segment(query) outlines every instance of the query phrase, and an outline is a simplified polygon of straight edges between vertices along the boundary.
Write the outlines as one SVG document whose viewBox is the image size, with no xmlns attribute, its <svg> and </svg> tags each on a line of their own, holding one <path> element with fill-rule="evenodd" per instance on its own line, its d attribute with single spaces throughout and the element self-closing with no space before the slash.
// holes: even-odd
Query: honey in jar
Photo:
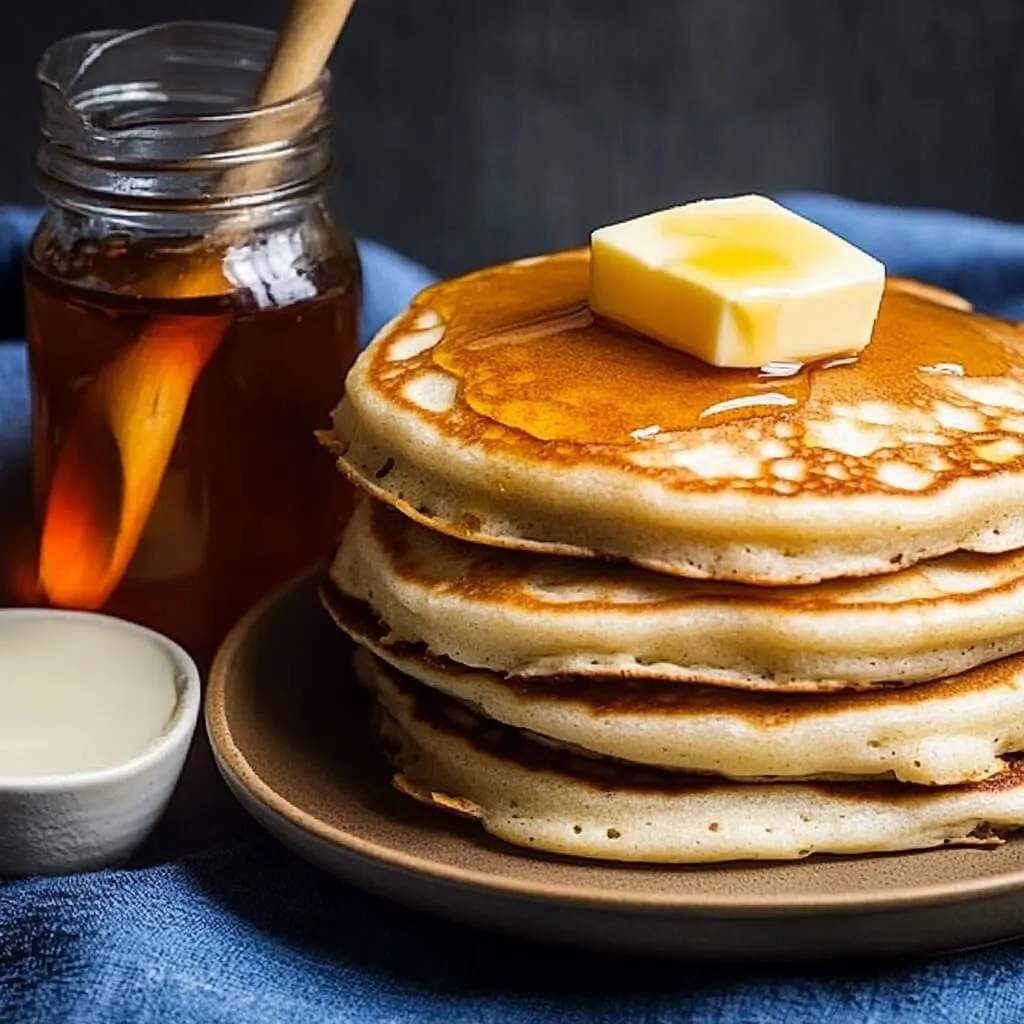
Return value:
<svg viewBox="0 0 1024 1024">
<path fill-rule="evenodd" d="M 348 512 L 350 495 L 316 441 L 356 350 L 360 271 L 353 243 L 334 224 L 323 200 L 330 164 L 326 77 L 284 105 L 247 109 L 273 45 L 273 34 L 237 26 L 177 22 L 136 33 L 93 33 L 56 43 L 43 57 L 44 137 L 37 161 L 38 179 L 49 206 L 28 251 L 25 272 L 28 345 L 33 408 L 32 449 L 39 536 L 35 597 L 55 605 L 101 609 L 156 628 L 180 642 L 205 666 L 233 622 L 261 597 L 328 554 Z"/>
</svg>

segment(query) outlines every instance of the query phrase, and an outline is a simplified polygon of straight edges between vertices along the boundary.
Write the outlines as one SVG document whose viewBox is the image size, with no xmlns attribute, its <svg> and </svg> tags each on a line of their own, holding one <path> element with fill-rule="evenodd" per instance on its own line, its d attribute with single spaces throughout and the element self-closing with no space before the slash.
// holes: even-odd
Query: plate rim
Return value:
<svg viewBox="0 0 1024 1024">
<path fill-rule="evenodd" d="M 994 877 L 905 887 L 889 892 L 883 890 L 819 895 L 790 893 L 784 896 L 734 896 L 662 893 L 654 894 L 606 889 L 601 892 L 573 885 L 518 881 L 501 875 L 460 867 L 407 853 L 328 824 L 284 797 L 262 779 L 236 742 L 227 718 L 226 691 L 230 665 L 253 625 L 296 591 L 316 585 L 326 571 L 319 565 L 295 577 L 259 602 L 236 623 L 218 650 L 208 676 L 204 706 L 204 723 L 216 761 L 254 800 L 314 840 L 394 870 L 448 884 L 487 891 L 491 895 L 618 911 L 659 912 L 742 917 L 759 917 L 836 914 L 867 914 L 943 906 L 1024 891 L 1024 868 Z M 601 868 L 629 868 L 627 863 L 601 862 Z M 873 856 L 907 857 L 919 851 L 907 851 Z M 507 853 L 514 856 L 518 851 L 510 844 Z"/>
</svg>

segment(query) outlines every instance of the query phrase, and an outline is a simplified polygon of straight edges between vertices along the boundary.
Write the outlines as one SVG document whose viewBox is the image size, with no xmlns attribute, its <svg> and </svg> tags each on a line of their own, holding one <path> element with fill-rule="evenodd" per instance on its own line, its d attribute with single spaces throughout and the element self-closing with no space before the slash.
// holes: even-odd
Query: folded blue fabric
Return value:
<svg viewBox="0 0 1024 1024">
<path fill-rule="evenodd" d="M 853 1024 L 1017 1024 L 1024 1019 L 1024 943 L 910 964 L 757 969 L 640 961 L 541 948 L 428 919 L 334 882 L 261 836 L 156 868 L 0 884 L 0 1020 L 7 1024 L 174 1022 L 399 1024 L 403 1022 L 542 1024 L 752 1024 L 846 1022 Z M 786 204 L 876 254 L 893 272 L 913 275 L 963 293 L 982 309 L 1011 316 L 1024 315 L 1024 229 L 941 212 L 886 209 L 803 193 L 781 197 Z M 368 334 L 398 310 L 431 275 L 380 246 L 364 242 Z M 25 384 L 22 346 L 0 346 L 0 472 L 23 459 L 25 444 Z M 24 211 L 0 211 L 0 280 L 16 281 L 16 260 L 31 216 Z"/>
</svg>

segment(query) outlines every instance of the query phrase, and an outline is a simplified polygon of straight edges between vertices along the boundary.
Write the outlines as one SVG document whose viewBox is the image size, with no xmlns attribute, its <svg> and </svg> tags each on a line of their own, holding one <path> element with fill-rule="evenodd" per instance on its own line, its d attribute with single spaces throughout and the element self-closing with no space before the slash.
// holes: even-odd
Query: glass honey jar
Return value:
<svg viewBox="0 0 1024 1024">
<path fill-rule="evenodd" d="M 275 39 L 271 32 L 216 23 L 180 22 L 129 33 L 97 32 L 65 39 L 45 52 L 38 72 L 43 91 L 42 141 L 37 155 L 37 180 L 48 205 L 25 258 L 25 290 L 32 407 L 32 452 L 38 532 L 33 599 L 60 606 L 99 609 L 143 623 L 180 641 L 204 667 L 235 620 L 265 593 L 327 556 L 349 510 L 350 494 L 313 435 L 325 425 L 357 348 L 360 271 L 354 244 L 333 222 L 324 199 L 331 166 L 327 75 L 291 101 L 261 108 L 250 107 Z"/>
</svg>

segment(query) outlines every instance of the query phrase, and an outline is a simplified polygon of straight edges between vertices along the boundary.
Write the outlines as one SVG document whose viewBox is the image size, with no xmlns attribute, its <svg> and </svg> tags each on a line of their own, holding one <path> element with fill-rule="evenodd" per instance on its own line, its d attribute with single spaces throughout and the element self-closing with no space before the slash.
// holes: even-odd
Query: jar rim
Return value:
<svg viewBox="0 0 1024 1024">
<path fill-rule="evenodd" d="M 238 42 L 246 42 L 253 48 L 247 60 L 257 63 L 260 73 L 272 54 L 278 33 L 270 29 L 238 23 L 211 20 L 179 19 L 135 29 L 92 30 L 67 36 L 53 42 L 44 50 L 36 66 L 35 78 L 39 84 L 58 95 L 70 112 L 82 115 L 81 107 L 76 101 L 81 95 L 73 90 L 85 71 L 92 70 L 98 60 L 108 55 L 112 47 L 156 39 L 160 36 L 191 32 L 203 33 L 212 38 L 222 37 L 232 53 L 238 53 Z M 327 94 L 331 73 L 326 67 L 314 83 L 290 97 L 267 104 L 245 102 L 227 111 L 199 111 L 185 115 L 142 118 L 114 124 L 92 117 L 87 119 L 108 131 L 129 131 L 154 125 L 205 122 L 220 124 L 244 120 L 257 113 L 280 112 L 300 105 L 311 97 L 320 97 Z M 72 74 L 68 78 L 64 64 L 75 60 L 76 54 L 81 55 Z"/>
<path fill-rule="evenodd" d="M 42 141 L 36 157 L 37 178 L 43 193 L 76 191 L 123 205 L 178 204 L 210 206 L 269 201 L 303 190 L 322 188 L 330 169 L 329 72 L 325 69 L 311 86 L 281 101 L 257 106 L 254 100 L 278 35 L 271 30 L 227 22 L 182 20 L 165 22 L 135 30 L 102 30 L 76 34 L 54 42 L 40 58 L 36 76 L 43 93 Z"/>
</svg>

